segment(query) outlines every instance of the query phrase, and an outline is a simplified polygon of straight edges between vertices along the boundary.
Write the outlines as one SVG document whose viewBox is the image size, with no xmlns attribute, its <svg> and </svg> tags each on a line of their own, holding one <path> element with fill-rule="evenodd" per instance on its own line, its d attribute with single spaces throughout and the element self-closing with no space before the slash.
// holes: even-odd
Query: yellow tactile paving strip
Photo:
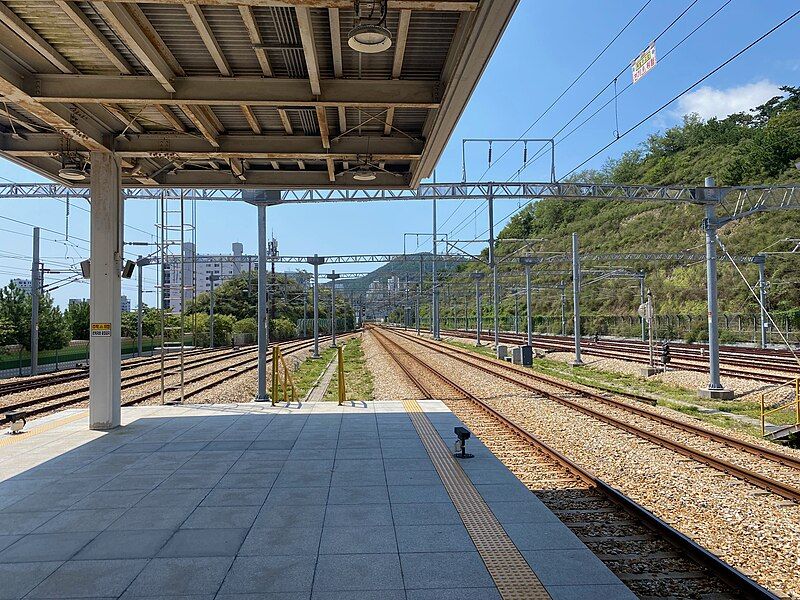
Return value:
<svg viewBox="0 0 800 600">
<path fill-rule="evenodd" d="M 81 412 L 59 419 L 48 422 L 42 425 L 23 432 L 18 434 L 7 434 L 0 439 L 0 447 L 4 447 L 19 442 L 26 440 L 37 434 L 52 430 L 87 416 L 87 411 L 81 411 Z"/>
<path fill-rule="evenodd" d="M 485 564 L 503 600 L 545 600 L 551 597 L 494 515 L 454 457 L 416 400 L 405 400 L 403 404 L 411 419 L 466 528 Z"/>
</svg>

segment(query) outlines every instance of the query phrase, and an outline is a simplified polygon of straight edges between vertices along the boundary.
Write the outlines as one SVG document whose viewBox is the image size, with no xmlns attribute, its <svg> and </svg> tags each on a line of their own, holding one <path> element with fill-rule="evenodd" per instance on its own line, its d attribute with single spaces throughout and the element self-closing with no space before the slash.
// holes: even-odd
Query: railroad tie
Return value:
<svg viewBox="0 0 800 600">
<path fill-rule="evenodd" d="M 503 600 L 545 600 L 551 597 L 473 484 L 456 460 L 416 400 L 404 400 L 403 404 L 441 479 Z"/>
</svg>

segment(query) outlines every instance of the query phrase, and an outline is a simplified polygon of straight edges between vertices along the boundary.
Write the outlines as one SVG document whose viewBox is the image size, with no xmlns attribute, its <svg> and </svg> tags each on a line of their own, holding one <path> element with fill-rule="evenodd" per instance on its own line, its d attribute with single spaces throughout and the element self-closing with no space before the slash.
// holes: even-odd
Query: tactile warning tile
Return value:
<svg viewBox="0 0 800 600">
<path fill-rule="evenodd" d="M 0 438 L 0 447 L 11 445 L 15 443 L 23 441 L 37 434 L 52 430 L 87 416 L 88 411 L 81 411 L 81 412 L 59 419 L 51 421 L 42 425 L 18 434 L 8 434 L 4 437 Z"/>
<path fill-rule="evenodd" d="M 551 597 L 465 473 L 425 414 L 417 401 L 406 399 L 403 403 L 442 481 L 498 590 L 503 600 L 543 600 Z"/>
</svg>

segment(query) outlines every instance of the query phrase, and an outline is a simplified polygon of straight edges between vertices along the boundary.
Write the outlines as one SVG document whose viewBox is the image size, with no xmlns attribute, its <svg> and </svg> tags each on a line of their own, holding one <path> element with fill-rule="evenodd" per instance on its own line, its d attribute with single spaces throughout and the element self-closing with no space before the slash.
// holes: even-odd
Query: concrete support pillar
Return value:
<svg viewBox="0 0 800 600">
<path fill-rule="evenodd" d="M 92 171 L 91 182 L 90 237 L 90 380 L 89 425 L 91 429 L 108 430 L 119 426 L 121 417 L 120 395 L 121 359 L 121 264 L 123 253 L 123 222 L 124 208 L 121 190 L 121 167 L 114 153 L 92 152 L 90 158 Z"/>
<path fill-rule="evenodd" d="M 257 204 L 258 218 L 258 290 L 257 315 L 258 325 L 257 329 L 258 341 L 258 377 L 256 402 L 264 402 L 268 401 L 267 388 L 267 349 L 269 341 L 267 314 L 267 277 L 266 273 L 267 239 L 267 206 L 261 203 Z"/>
<path fill-rule="evenodd" d="M 324 259 L 315 254 L 313 257 L 309 257 L 308 261 L 313 267 L 313 277 L 314 281 L 313 290 L 313 330 L 314 344 L 312 358 L 319 358 L 319 310 L 318 303 L 319 299 L 318 295 L 319 281 L 319 266 L 324 263 Z"/>
<path fill-rule="evenodd" d="M 720 379 L 719 352 L 718 305 L 717 278 L 717 253 L 716 249 L 717 235 L 716 203 L 710 202 L 705 204 L 705 219 L 703 225 L 705 231 L 707 278 L 708 329 L 709 345 L 709 383 L 707 388 L 699 389 L 700 397 L 719 399 L 733 399 L 733 392 L 723 388 Z M 708 177 L 705 182 L 705 187 L 710 188 L 715 186 L 713 178 Z M 709 190 L 699 190 L 699 195 L 707 195 Z"/>
<path fill-rule="evenodd" d="M 437 217 L 436 200 L 434 197 L 433 202 L 433 215 L 432 219 L 433 231 L 432 283 L 432 298 L 431 321 L 431 332 L 435 340 L 440 340 L 439 319 L 439 294 L 436 276 L 437 261 Z"/>
<path fill-rule="evenodd" d="M 42 273 L 40 261 L 40 227 L 33 227 L 33 244 L 31 278 L 31 320 L 30 343 L 30 375 L 38 375 L 38 344 L 39 322 L 39 295 L 42 288 L 42 283 L 40 277 Z"/>
<path fill-rule="evenodd" d="M 574 336 L 575 354 L 572 366 L 579 366 L 583 364 L 581 357 L 581 339 L 580 316 L 580 297 L 581 279 L 579 249 L 578 233 L 572 233 L 572 266 L 573 288 L 573 305 L 574 327 Z"/>
<path fill-rule="evenodd" d="M 526 319 L 527 341 L 528 346 L 532 346 L 532 330 L 533 322 L 531 292 L 531 280 L 530 265 L 526 264 L 525 266 L 526 288 Z"/>
<path fill-rule="evenodd" d="M 492 278 L 493 323 L 494 335 L 494 343 L 495 349 L 499 344 L 499 303 L 498 292 L 497 269 L 494 247 L 494 204 L 490 186 L 489 191 L 489 195 L 487 199 L 488 209 L 489 232 L 488 251 L 489 266 L 491 270 Z"/>
<path fill-rule="evenodd" d="M 143 327 L 142 321 L 143 317 L 143 308 L 142 304 L 143 300 L 143 290 L 142 286 L 143 282 L 142 271 L 143 267 L 141 255 L 137 259 L 137 340 L 137 356 L 141 357 L 143 350 L 143 345 L 142 341 Z"/>
<path fill-rule="evenodd" d="M 762 255 L 754 257 L 754 261 L 758 265 L 759 277 L 758 289 L 759 293 L 760 331 L 760 347 L 764 349 L 767 345 L 767 330 L 766 291 L 765 261 L 766 257 Z"/>
</svg>

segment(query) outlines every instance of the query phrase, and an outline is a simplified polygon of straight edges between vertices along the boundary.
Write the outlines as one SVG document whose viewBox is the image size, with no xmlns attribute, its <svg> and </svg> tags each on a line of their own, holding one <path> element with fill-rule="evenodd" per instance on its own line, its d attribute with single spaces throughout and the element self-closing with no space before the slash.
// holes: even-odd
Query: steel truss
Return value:
<svg viewBox="0 0 800 600">
<path fill-rule="evenodd" d="M 269 204 L 286 204 L 309 203 L 432 200 L 485 200 L 490 197 L 499 200 L 529 200 L 552 197 L 573 200 L 595 200 L 682 203 L 717 206 L 717 221 L 719 225 L 757 213 L 800 208 L 800 186 L 743 186 L 727 187 L 618 185 L 614 184 L 533 182 L 475 183 L 454 183 L 424 184 L 413 190 L 354 190 L 350 189 L 314 190 L 290 190 L 281 192 L 280 200 L 268 200 Z M 46 183 L 0 185 L 0 199 L 71 198 L 83 198 L 89 201 L 89 189 Z M 204 188 L 183 190 L 183 194 L 186 199 L 228 201 L 246 200 L 255 194 L 253 190 Z M 139 200 L 160 200 L 163 196 L 179 198 L 182 190 L 177 188 L 142 188 L 123 189 L 124 199 Z"/>
</svg>

